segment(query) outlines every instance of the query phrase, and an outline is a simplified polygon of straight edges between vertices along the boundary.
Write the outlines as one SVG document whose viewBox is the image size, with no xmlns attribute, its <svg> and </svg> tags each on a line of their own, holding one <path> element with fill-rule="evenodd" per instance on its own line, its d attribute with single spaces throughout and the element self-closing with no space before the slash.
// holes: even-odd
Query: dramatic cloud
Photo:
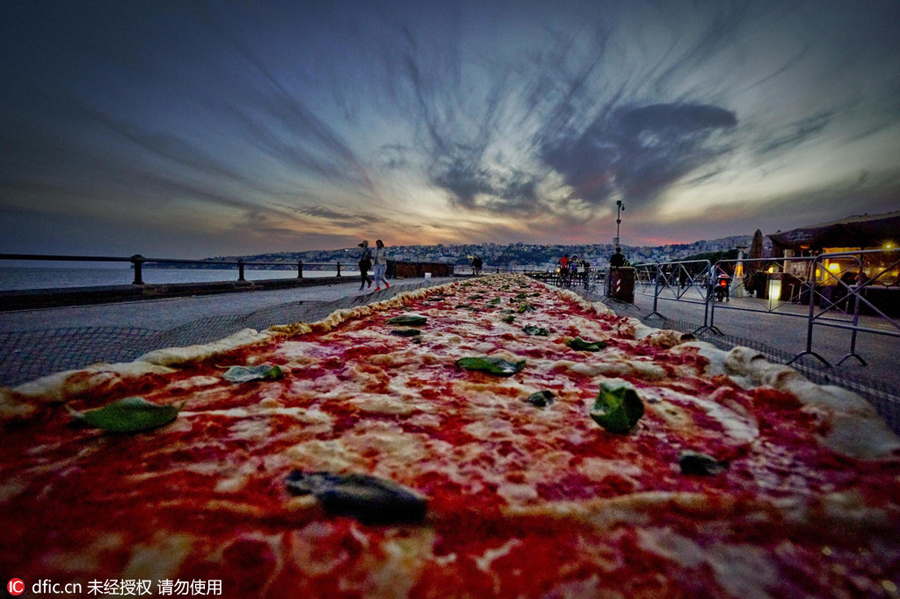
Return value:
<svg viewBox="0 0 900 599">
<path fill-rule="evenodd" d="M 718 157 L 728 149 L 726 145 L 712 143 L 716 133 L 734 128 L 738 120 L 733 112 L 712 106 L 689 104 L 658 104 L 649 106 L 622 108 L 590 124 L 583 132 L 546 142 L 541 157 L 562 175 L 576 196 L 593 204 L 601 204 L 617 197 L 640 204 L 652 203 L 670 185 L 692 173 L 702 166 L 713 164 Z"/>
<path fill-rule="evenodd" d="M 835 0 L 818 3 L 605 1 L 521 2 L 332 2 L 319 4 L 187 2 L 141 4 L 116 2 L 68 3 L 34 0 L 0 7 L 0 72 L 5 82 L 0 104 L 0 221 L 17 223 L 4 229 L 0 252 L 39 247 L 58 252 L 141 244 L 129 253 L 190 253 L 198 257 L 343 244 L 359 237 L 391 237 L 409 244 L 460 241 L 591 241 L 612 236 L 616 199 L 629 206 L 622 238 L 685 241 L 752 231 L 768 222 L 802 225 L 813 213 L 827 219 L 897 207 L 900 146 L 900 35 L 900 6 L 892 0 L 874 0 L 863 9 Z"/>
</svg>

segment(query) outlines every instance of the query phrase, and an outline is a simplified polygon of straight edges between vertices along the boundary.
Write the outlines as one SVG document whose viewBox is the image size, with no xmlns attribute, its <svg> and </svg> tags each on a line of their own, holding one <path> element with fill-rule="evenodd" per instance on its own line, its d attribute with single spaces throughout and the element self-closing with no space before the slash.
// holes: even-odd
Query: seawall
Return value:
<svg viewBox="0 0 900 599">
<path fill-rule="evenodd" d="M 285 279 L 274 279 L 247 281 L 232 281 L 146 285 L 127 285 L 6 291 L 0 292 L 0 312 L 46 308 L 111 303 L 226 293 L 298 288 L 353 282 L 356 278 L 345 276 L 343 277 L 324 277 Z"/>
</svg>

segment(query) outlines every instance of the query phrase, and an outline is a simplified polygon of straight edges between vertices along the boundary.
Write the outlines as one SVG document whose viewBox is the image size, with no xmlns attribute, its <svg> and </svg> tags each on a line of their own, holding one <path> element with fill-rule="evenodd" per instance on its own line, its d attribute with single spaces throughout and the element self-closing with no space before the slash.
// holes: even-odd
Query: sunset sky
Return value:
<svg viewBox="0 0 900 599">
<path fill-rule="evenodd" d="M 893 0 L 787 2 L 765 1 L 500 1 L 162 2 L 5 0 L 0 6 L 0 252 L 201 257 L 347 247 L 380 236 L 390 245 L 472 242 L 609 243 L 615 234 L 615 201 L 625 202 L 621 239 L 625 245 L 651 245 L 788 229 L 858 214 L 900 210 L 900 2 Z"/>
</svg>

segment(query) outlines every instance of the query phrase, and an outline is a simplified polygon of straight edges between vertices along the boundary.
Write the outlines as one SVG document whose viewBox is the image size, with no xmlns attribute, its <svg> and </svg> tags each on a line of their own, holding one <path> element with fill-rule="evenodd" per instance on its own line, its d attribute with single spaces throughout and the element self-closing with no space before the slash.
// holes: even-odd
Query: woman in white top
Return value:
<svg viewBox="0 0 900 599">
<path fill-rule="evenodd" d="M 376 286 L 376 291 L 381 290 L 381 283 L 383 282 L 387 290 L 390 286 L 385 278 L 385 274 L 387 265 L 387 255 L 383 240 L 379 239 L 376 242 L 376 247 L 374 253 L 374 278 Z"/>
</svg>

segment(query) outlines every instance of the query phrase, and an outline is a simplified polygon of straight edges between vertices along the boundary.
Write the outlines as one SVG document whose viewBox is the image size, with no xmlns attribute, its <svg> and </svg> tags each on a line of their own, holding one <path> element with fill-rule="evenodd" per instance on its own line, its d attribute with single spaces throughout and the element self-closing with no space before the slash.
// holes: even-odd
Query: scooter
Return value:
<svg viewBox="0 0 900 599">
<path fill-rule="evenodd" d="M 729 290 L 731 281 L 731 277 L 726 274 L 720 274 L 717 278 L 715 286 L 715 295 L 716 301 L 722 302 L 723 301 L 730 301 L 730 292 Z"/>
</svg>

